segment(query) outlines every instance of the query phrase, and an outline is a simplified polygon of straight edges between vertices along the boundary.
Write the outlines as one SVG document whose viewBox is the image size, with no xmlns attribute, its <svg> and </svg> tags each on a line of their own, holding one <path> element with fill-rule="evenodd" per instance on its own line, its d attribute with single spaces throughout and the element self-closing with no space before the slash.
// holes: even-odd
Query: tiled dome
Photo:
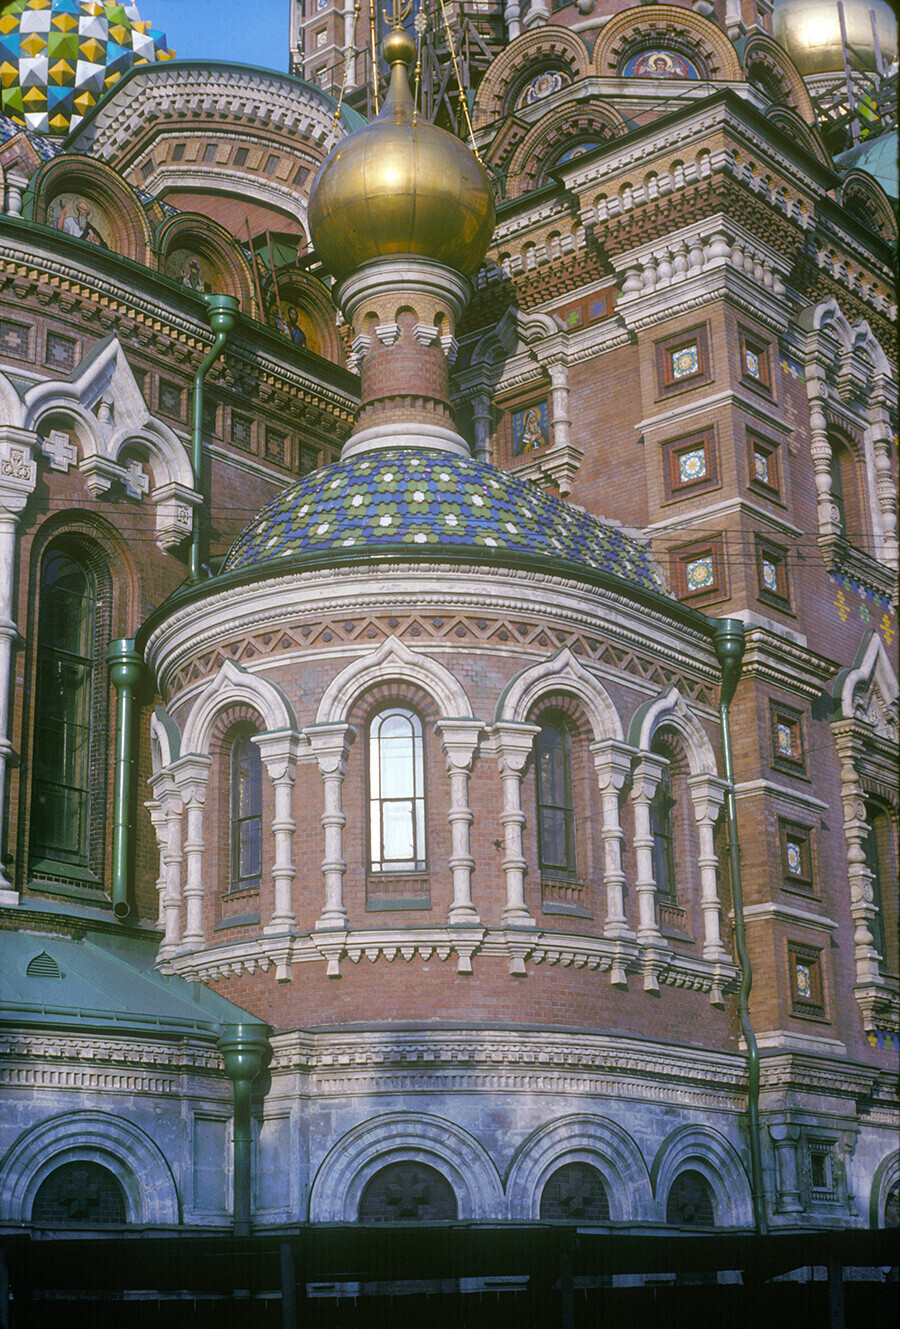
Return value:
<svg viewBox="0 0 900 1329">
<path fill-rule="evenodd" d="M 472 459 L 439 451 L 400 447 L 351 457 L 300 479 L 271 501 L 244 531 L 228 553 L 221 572 L 237 572 L 283 560 L 389 547 L 441 551 L 512 552 L 562 561 L 615 576 L 655 593 L 667 593 L 660 574 L 647 550 L 625 531 L 546 495 L 534 485 Z"/>
<path fill-rule="evenodd" d="M 94 0 L 15 0 L 0 17 L 0 111 L 31 130 L 41 134 L 66 135 L 122 76 L 135 65 L 174 58 L 174 52 L 166 49 L 166 37 L 141 19 L 135 3 L 118 4 Z"/>
</svg>

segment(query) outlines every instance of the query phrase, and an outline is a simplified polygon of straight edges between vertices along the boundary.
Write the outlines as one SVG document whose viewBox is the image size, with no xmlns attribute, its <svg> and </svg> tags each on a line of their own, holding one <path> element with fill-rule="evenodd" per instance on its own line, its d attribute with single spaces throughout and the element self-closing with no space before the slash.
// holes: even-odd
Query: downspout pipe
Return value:
<svg viewBox="0 0 900 1329">
<path fill-rule="evenodd" d="M 217 294 L 205 294 L 201 296 L 207 307 L 209 322 L 215 336 L 213 344 L 200 364 L 193 381 L 192 429 L 192 450 L 191 454 L 194 488 L 201 493 L 202 473 L 204 383 L 205 377 L 224 349 L 228 336 L 235 328 L 239 312 L 239 301 L 233 296 Z M 194 509 L 190 555 L 190 582 L 199 582 L 201 575 L 201 558 L 200 539 L 201 511 L 199 506 Z"/>
<path fill-rule="evenodd" d="M 748 1118 L 754 1224 L 757 1235 L 765 1235 L 768 1229 L 765 1206 L 759 1111 L 760 1067 L 758 1046 L 749 1016 L 749 997 L 752 986 L 752 968 L 746 944 L 739 842 L 734 789 L 734 778 L 730 726 L 730 706 L 740 678 L 745 644 L 744 624 L 738 619 L 714 619 L 714 644 L 722 675 L 719 711 L 726 785 L 725 798 L 736 952 L 741 974 L 738 1002 L 739 1019 L 747 1050 L 748 1070 Z"/>
<path fill-rule="evenodd" d="M 235 1237 L 246 1237 L 250 1234 L 252 1141 L 251 1136 L 251 1096 L 252 1086 L 271 1050 L 268 1040 L 269 1026 L 251 1021 L 225 1026 L 217 1045 L 223 1056 L 226 1072 L 233 1085 L 233 1233 Z"/>
<path fill-rule="evenodd" d="M 116 639 L 110 643 L 106 657 L 112 683 L 117 692 L 117 709 L 111 891 L 114 915 L 118 921 L 124 922 L 131 912 L 128 895 L 130 867 L 134 857 L 134 814 L 136 779 L 135 728 L 135 691 L 142 678 L 143 661 L 133 639 Z"/>
</svg>

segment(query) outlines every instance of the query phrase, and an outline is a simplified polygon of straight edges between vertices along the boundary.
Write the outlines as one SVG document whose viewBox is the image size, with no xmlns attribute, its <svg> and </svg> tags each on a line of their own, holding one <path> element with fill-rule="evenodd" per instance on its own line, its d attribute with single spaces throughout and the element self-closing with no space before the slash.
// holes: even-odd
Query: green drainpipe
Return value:
<svg viewBox="0 0 900 1329">
<path fill-rule="evenodd" d="M 128 895 L 130 865 L 133 859 L 134 810 L 136 763 L 134 744 L 134 695 L 142 674 L 143 662 L 133 639 L 115 639 L 110 644 L 106 656 L 111 681 L 117 692 L 117 714 L 112 862 L 112 898 L 115 917 L 123 922 L 131 912 Z"/>
<path fill-rule="evenodd" d="M 195 491 L 201 492 L 203 427 L 204 381 L 207 374 L 224 349 L 228 336 L 236 325 L 239 309 L 239 302 L 235 297 L 217 294 L 207 294 L 202 296 L 207 306 L 210 325 L 215 335 L 214 343 L 201 363 L 194 378 L 193 389 L 192 434 L 192 465 Z M 190 582 L 199 582 L 201 573 L 200 528 L 201 515 L 199 507 L 194 509 L 192 536 L 190 554 Z"/>
<path fill-rule="evenodd" d="M 752 968 L 746 945 L 738 832 L 735 801 L 729 708 L 740 678 L 745 641 L 743 622 L 736 619 L 719 619 L 715 622 L 714 643 L 722 674 L 719 708 L 726 782 L 725 801 L 728 835 L 736 950 L 741 973 L 738 1001 L 739 1018 L 747 1049 L 748 1069 L 748 1115 L 752 1192 L 755 1230 L 760 1236 L 767 1232 L 762 1164 L 759 1106 L 760 1068 L 758 1045 L 749 1019 L 749 996 L 752 985 Z"/>
<path fill-rule="evenodd" d="M 233 1232 L 236 1237 L 248 1237 L 250 1230 L 251 1194 L 251 1091 L 253 1082 L 262 1069 L 264 1059 L 271 1049 L 268 1040 L 269 1027 L 265 1024 L 249 1021 L 245 1023 L 224 1026 L 217 1045 L 223 1056 L 226 1073 L 233 1083 L 234 1114 L 233 1123 Z"/>
</svg>

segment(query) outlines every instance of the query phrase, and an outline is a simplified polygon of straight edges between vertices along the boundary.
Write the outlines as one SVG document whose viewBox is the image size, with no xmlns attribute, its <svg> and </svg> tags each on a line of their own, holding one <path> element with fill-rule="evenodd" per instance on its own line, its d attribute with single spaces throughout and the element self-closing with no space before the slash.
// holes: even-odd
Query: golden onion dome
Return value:
<svg viewBox="0 0 900 1329">
<path fill-rule="evenodd" d="M 791 57 L 802 76 L 843 71 L 840 21 L 836 0 L 775 0 L 773 12 L 773 30 L 775 38 Z M 848 44 L 874 68 L 875 64 L 875 46 L 870 11 L 874 12 L 881 55 L 889 65 L 898 58 L 897 19 L 889 0 L 843 0 L 845 27 Z"/>
<path fill-rule="evenodd" d="M 391 67 L 390 89 L 377 119 L 340 143 L 327 157 L 312 184 L 308 212 L 311 239 L 324 264 L 339 280 L 370 260 L 403 255 L 435 260 L 466 276 L 472 273 L 482 261 L 493 233 L 495 212 L 490 182 L 481 162 L 460 140 L 418 116 L 410 93 L 407 72 L 415 57 L 415 46 L 403 29 L 395 29 L 386 38 L 381 51 Z"/>
</svg>

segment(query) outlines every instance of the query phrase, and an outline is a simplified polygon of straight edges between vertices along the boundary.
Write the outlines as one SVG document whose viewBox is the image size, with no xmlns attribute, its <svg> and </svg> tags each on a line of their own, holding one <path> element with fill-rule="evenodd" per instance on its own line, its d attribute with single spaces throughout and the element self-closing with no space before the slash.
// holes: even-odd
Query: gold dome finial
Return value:
<svg viewBox="0 0 900 1329">
<path fill-rule="evenodd" d="M 402 25 L 410 3 L 393 0 L 392 26 L 382 46 L 383 54 L 391 69 L 391 86 L 376 120 L 345 139 L 329 154 L 313 182 L 307 213 L 312 241 L 324 264 L 339 281 L 368 261 L 404 255 L 435 261 L 469 276 L 482 261 L 493 232 L 495 213 L 491 185 L 481 161 L 457 138 L 417 115 L 409 86 L 408 71 L 415 59 L 415 44 Z"/>
</svg>

